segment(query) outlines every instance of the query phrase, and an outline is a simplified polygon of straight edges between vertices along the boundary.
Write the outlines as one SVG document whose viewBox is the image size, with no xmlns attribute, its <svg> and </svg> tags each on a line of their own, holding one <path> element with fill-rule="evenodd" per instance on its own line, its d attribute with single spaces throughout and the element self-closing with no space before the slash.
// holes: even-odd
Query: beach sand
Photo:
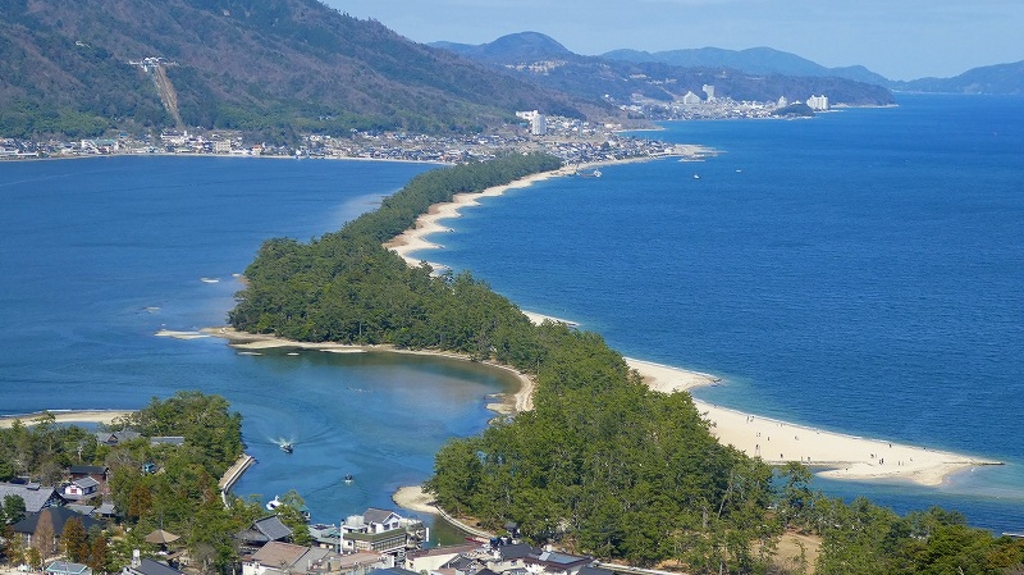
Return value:
<svg viewBox="0 0 1024 575">
<path fill-rule="evenodd" d="M 927 486 L 938 486 L 950 473 L 982 465 L 996 465 L 1000 462 L 876 439 L 869 439 L 822 430 L 725 408 L 695 399 L 696 408 L 712 425 L 711 432 L 721 443 L 732 446 L 750 456 L 761 457 L 764 461 L 774 464 L 797 461 L 816 468 L 825 468 L 817 473 L 828 478 L 858 480 L 904 480 Z M 653 390 L 665 393 L 691 390 L 704 385 L 716 384 L 719 380 L 710 375 L 627 358 L 628 364 L 639 373 Z"/>
<path fill-rule="evenodd" d="M 509 190 L 531 186 L 535 183 L 558 177 L 570 176 L 576 173 L 613 165 L 650 161 L 669 157 L 700 158 L 715 154 L 717 150 L 695 145 L 678 145 L 672 154 L 657 156 L 646 156 L 563 167 L 556 170 L 530 175 L 505 185 L 495 186 L 479 192 L 456 194 L 450 202 L 436 204 L 430 207 L 427 214 L 421 215 L 416 221 L 413 227 L 383 245 L 397 253 L 411 266 L 417 266 L 424 260 L 413 257 L 412 254 L 421 250 L 443 248 L 443 244 L 439 244 L 426 240 L 427 235 L 453 231 L 439 222 L 443 220 L 461 217 L 460 210 L 465 207 L 478 205 L 481 198 L 501 196 Z M 443 269 L 447 266 L 427 261 L 435 269 Z M 571 325 L 572 321 L 560 320 Z"/>
<path fill-rule="evenodd" d="M 134 411 L 114 410 L 56 410 L 48 412 L 53 415 L 55 423 L 93 423 L 110 424 L 116 419 L 131 415 Z M 0 428 L 10 428 L 15 420 L 19 420 L 25 425 L 35 425 L 38 419 L 44 416 L 46 412 L 38 412 L 31 414 L 4 417 L 0 418 Z"/>
<path fill-rule="evenodd" d="M 453 353 L 424 350 L 399 349 L 389 345 L 367 346 L 360 346 L 327 342 L 323 343 L 307 343 L 265 334 L 254 334 L 239 331 L 231 327 L 213 327 L 200 330 L 203 334 L 228 340 L 229 345 L 244 352 L 272 349 L 290 348 L 335 353 L 364 353 L 370 351 L 411 355 L 428 355 L 463 361 L 475 361 L 466 356 Z M 533 406 L 532 400 L 534 383 L 531 377 L 510 367 L 490 362 L 477 362 L 504 370 L 516 376 L 519 381 L 519 387 L 515 394 L 507 397 L 500 403 L 488 404 L 488 408 L 500 414 L 508 414 L 531 410 Z"/>
<path fill-rule="evenodd" d="M 432 495 L 426 494 L 421 486 L 406 486 L 400 488 L 393 494 L 392 499 L 399 507 L 417 512 L 432 514 L 438 514 L 438 509 L 433 503 L 434 499 Z"/>
<path fill-rule="evenodd" d="M 880 440 L 869 439 L 820 430 L 720 407 L 694 399 L 698 409 L 712 425 L 712 433 L 724 444 L 731 445 L 750 456 L 757 456 L 772 464 L 799 461 L 821 470 L 819 474 L 830 478 L 860 480 L 902 480 L 930 486 L 940 485 L 949 474 L 978 465 L 996 465 L 1000 462 Z M 420 217 L 414 227 L 384 245 L 415 266 L 422 261 L 410 255 L 421 250 L 442 247 L 425 239 L 432 234 L 451 231 L 440 221 L 459 217 L 461 208 L 476 205 L 479 198 L 499 196 L 510 189 L 524 187 L 550 178 L 571 175 L 578 169 L 589 169 L 605 164 L 597 164 L 583 168 L 564 168 L 527 177 L 507 185 L 490 188 L 479 193 L 457 194 L 451 202 L 433 205 L 427 214 Z M 664 393 L 684 391 L 720 382 L 715 376 L 634 359 L 626 358 L 629 365 L 640 373 L 651 389 Z M 684 157 L 697 158 L 715 151 L 694 146 L 679 150 Z M 523 312 L 535 323 L 550 320 L 576 325 L 571 321 L 531 312 Z M 516 398 L 517 411 L 533 407 L 528 398 L 532 391 L 521 391 L 527 398 Z M 436 268 L 445 266 L 430 263 Z"/>
</svg>

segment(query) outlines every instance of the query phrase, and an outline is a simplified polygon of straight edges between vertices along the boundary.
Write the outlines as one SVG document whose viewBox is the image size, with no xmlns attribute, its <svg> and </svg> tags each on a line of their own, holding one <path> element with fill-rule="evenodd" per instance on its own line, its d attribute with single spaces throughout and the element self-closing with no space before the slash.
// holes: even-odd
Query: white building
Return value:
<svg viewBox="0 0 1024 575">
<path fill-rule="evenodd" d="M 779 108 L 783 108 L 789 105 L 789 103 L 786 97 L 784 96 L 780 96 L 777 103 L 777 107 Z"/>
<path fill-rule="evenodd" d="M 682 101 L 684 105 L 697 105 L 702 102 L 701 98 L 691 91 L 688 91 L 686 95 L 683 97 Z"/>
<path fill-rule="evenodd" d="M 813 110 L 824 111 L 829 109 L 829 104 L 828 97 L 824 95 L 820 96 L 813 95 L 807 99 L 806 104 Z"/>
<path fill-rule="evenodd" d="M 713 85 L 709 85 L 705 84 L 702 88 L 703 91 L 706 95 L 706 99 L 709 103 L 715 100 L 715 88 Z"/>
</svg>

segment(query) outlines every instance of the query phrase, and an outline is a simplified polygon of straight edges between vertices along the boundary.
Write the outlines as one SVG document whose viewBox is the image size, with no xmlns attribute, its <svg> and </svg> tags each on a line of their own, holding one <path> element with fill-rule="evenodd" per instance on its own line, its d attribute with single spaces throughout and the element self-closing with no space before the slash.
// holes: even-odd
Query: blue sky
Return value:
<svg viewBox="0 0 1024 575">
<path fill-rule="evenodd" d="M 328 5 L 359 18 L 373 18 L 412 40 L 423 42 L 442 40 L 475 44 L 486 43 L 506 34 L 525 31 L 544 32 L 578 54 L 598 54 L 621 47 L 654 51 L 711 46 L 732 49 L 766 46 L 794 53 L 829 67 L 861 64 L 891 79 L 911 79 L 928 76 L 950 77 L 979 66 L 1024 60 L 1024 0 L 1005 0 L 587 0 L 324 0 Z"/>
</svg>

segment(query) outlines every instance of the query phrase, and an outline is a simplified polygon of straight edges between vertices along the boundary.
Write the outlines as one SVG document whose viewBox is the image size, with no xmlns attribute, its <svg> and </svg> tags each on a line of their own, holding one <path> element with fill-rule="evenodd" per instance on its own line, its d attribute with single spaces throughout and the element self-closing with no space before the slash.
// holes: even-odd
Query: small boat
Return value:
<svg viewBox="0 0 1024 575">
<path fill-rule="evenodd" d="M 293 451 L 293 443 L 291 442 L 284 442 L 280 444 L 280 449 L 286 453 L 291 454 Z"/>
<path fill-rule="evenodd" d="M 577 177 L 586 178 L 599 178 L 603 175 L 599 169 L 595 169 L 589 172 L 585 171 L 577 171 L 576 173 Z"/>
<path fill-rule="evenodd" d="M 265 506 L 268 511 L 273 511 L 284 503 L 279 499 L 279 496 L 275 495 L 275 497 L 265 505 Z"/>
<path fill-rule="evenodd" d="M 693 179 L 700 179 L 700 176 L 698 174 L 694 174 L 693 177 Z"/>
<path fill-rule="evenodd" d="M 351 474 L 346 474 L 344 477 L 344 482 L 347 483 L 352 483 L 354 480 L 354 476 Z"/>
<path fill-rule="evenodd" d="M 219 283 L 219 278 L 215 278 L 201 277 L 200 280 L 201 282 L 206 283 L 212 284 L 215 283 Z"/>
</svg>

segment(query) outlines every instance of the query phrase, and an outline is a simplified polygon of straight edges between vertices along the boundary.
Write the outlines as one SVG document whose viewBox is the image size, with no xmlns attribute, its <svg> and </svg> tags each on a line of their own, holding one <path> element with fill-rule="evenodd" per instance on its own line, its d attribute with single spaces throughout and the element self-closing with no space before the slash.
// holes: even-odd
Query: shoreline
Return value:
<svg viewBox="0 0 1024 575">
<path fill-rule="evenodd" d="M 977 466 L 1004 464 L 996 461 L 878 439 L 871 439 L 819 429 L 722 407 L 694 398 L 697 409 L 711 425 L 711 432 L 721 443 L 732 446 L 750 456 L 758 456 L 771 465 L 797 461 L 816 468 L 815 474 L 826 478 L 868 481 L 898 480 L 931 487 L 941 485 L 950 474 Z M 669 156 L 658 156 L 603 163 L 599 162 L 578 167 L 567 167 L 526 177 L 506 185 L 492 187 L 481 192 L 458 194 L 451 201 L 431 206 L 428 213 L 419 217 L 412 228 L 384 244 L 413 267 L 424 261 L 434 267 L 446 267 L 411 256 L 417 251 L 444 247 L 427 239 L 430 234 L 453 231 L 442 224 L 442 220 L 460 217 L 461 208 L 480 205 L 477 199 L 500 196 L 510 189 L 522 188 L 551 178 L 570 175 L 579 170 L 627 162 L 652 160 Z M 631 358 L 625 358 L 630 367 L 639 372 L 650 389 L 663 393 L 672 393 L 720 383 L 720 379 L 712 375 Z M 697 146 L 688 146 L 678 155 L 693 158 L 716 152 Z M 545 320 L 560 321 L 576 327 L 575 322 L 531 312 L 524 312 L 535 324 Z"/>
<path fill-rule="evenodd" d="M 717 150 L 695 145 L 678 145 L 676 153 L 653 156 L 642 156 L 617 160 L 593 162 L 572 166 L 564 166 L 555 170 L 533 174 L 506 184 L 491 187 L 479 192 L 471 192 L 455 194 L 451 201 L 435 204 L 430 207 L 427 214 L 419 215 L 412 228 L 406 230 L 383 245 L 403 258 L 409 265 L 414 267 L 425 261 L 435 269 L 447 269 L 444 265 L 413 257 L 412 254 L 422 250 L 443 248 L 443 244 L 438 244 L 425 239 L 430 235 L 443 232 L 452 232 L 452 229 L 441 224 L 440 220 L 461 218 L 461 209 L 480 205 L 478 199 L 501 196 L 510 190 L 528 187 L 536 183 L 559 177 L 570 176 L 578 172 L 608 166 L 651 161 L 673 157 L 684 158 L 703 158 L 718 153 Z M 567 324 L 574 325 L 572 321 L 557 319 Z"/>
<path fill-rule="evenodd" d="M 54 415 L 54 423 L 86 423 L 111 424 L 116 419 L 133 414 L 136 411 L 124 410 L 78 409 L 54 409 L 27 414 L 4 416 L 0 417 L 0 429 L 12 428 L 14 421 L 21 421 L 23 425 L 29 426 L 39 424 L 37 420 L 49 414 Z"/>
<path fill-rule="evenodd" d="M 456 353 L 425 350 L 400 349 L 389 345 L 369 346 L 352 345 L 327 342 L 323 343 L 302 342 L 265 334 L 254 334 L 239 331 L 232 327 L 224 326 L 203 329 L 199 331 L 200 337 L 215 337 L 227 340 L 227 344 L 243 353 L 257 353 L 261 350 L 276 349 L 298 349 L 331 353 L 363 353 L 374 352 L 437 357 L 486 365 L 503 370 L 515 376 L 519 384 L 518 389 L 513 393 L 505 393 L 501 402 L 488 403 L 486 408 L 500 415 L 509 415 L 533 409 L 533 392 L 535 384 L 531 377 L 510 367 L 489 361 L 481 362 Z M 179 339 L 195 339 L 194 332 L 181 332 L 180 336 L 169 336 Z"/>
<path fill-rule="evenodd" d="M 869 438 L 825 430 L 719 406 L 693 397 L 694 406 L 711 425 L 710 431 L 722 444 L 729 445 L 751 457 L 761 457 L 767 464 L 779 465 L 795 460 L 813 468 L 814 475 L 832 479 L 863 481 L 901 481 L 928 487 L 940 486 L 950 474 L 977 466 L 1004 465 L 1002 462 L 881 439 Z M 639 372 L 651 389 L 663 393 L 692 390 L 702 386 L 719 384 L 720 380 L 711 375 L 654 363 L 626 358 L 631 368 Z"/>
</svg>

